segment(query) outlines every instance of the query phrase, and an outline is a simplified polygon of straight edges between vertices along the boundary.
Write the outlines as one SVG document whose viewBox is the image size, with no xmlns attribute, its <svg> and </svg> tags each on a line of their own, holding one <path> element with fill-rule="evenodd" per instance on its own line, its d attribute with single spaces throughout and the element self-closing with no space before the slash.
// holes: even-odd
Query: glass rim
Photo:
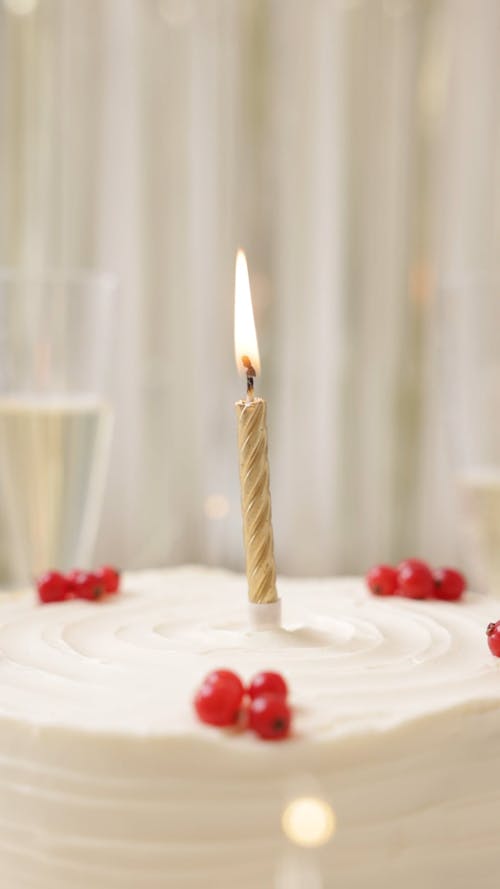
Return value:
<svg viewBox="0 0 500 889">
<path fill-rule="evenodd" d="M 98 269 L 65 267 L 39 270 L 12 266 L 0 266 L 0 284 L 21 284 L 42 286 L 55 284 L 73 286 L 89 286 L 95 288 L 99 288 L 109 291 L 114 291 L 118 283 L 118 276 L 114 273 Z"/>
</svg>

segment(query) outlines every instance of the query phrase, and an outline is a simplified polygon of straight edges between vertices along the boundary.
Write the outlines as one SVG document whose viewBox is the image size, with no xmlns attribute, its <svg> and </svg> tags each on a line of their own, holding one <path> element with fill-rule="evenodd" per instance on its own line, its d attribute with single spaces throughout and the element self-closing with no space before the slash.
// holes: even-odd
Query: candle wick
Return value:
<svg viewBox="0 0 500 889">
<path fill-rule="evenodd" d="M 246 355 L 242 355 L 241 360 L 242 364 L 245 369 L 247 376 L 252 378 L 256 376 L 256 372 L 249 357 Z"/>
<path fill-rule="evenodd" d="M 256 372 L 251 362 L 250 358 L 245 354 L 241 359 L 243 365 L 246 371 L 247 381 L 247 402 L 253 401 L 254 397 L 254 379 L 256 375 Z"/>
<path fill-rule="evenodd" d="M 247 372 L 247 401 L 253 401 L 254 397 L 254 377 Z"/>
</svg>

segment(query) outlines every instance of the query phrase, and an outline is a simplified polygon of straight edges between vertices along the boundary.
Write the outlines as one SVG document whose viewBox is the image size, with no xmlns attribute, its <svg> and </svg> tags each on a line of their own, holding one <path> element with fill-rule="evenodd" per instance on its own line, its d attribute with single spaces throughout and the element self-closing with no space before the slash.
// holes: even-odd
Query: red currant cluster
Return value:
<svg viewBox="0 0 500 889">
<path fill-rule="evenodd" d="M 246 689 L 239 676 L 232 671 L 218 669 L 208 674 L 195 695 L 194 706 L 197 714 L 202 722 L 219 727 L 237 727 L 241 729 L 250 728 L 261 738 L 267 740 L 281 740 L 289 735 L 291 723 L 291 710 L 287 702 L 288 688 L 286 682 L 280 674 L 273 672 L 261 672 L 254 677 Z"/>
<path fill-rule="evenodd" d="M 500 657 L 500 621 L 488 623 L 486 632 L 488 644 L 491 652 L 495 657 Z"/>
<path fill-rule="evenodd" d="M 47 572 L 36 580 L 36 584 L 40 602 L 45 604 L 64 601 L 77 598 L 95 601 L 100 599 L 104 596 L 118 593 L 120 585 L 120 574 L 116 568 L 109 566 L 104 566 L 95 572 L 88 572 L 77 569 L 65 574 L 54 571 Z"/>
<path fill-rule="evenodd" d="M 381 596 L 400 595 L 404 597 L 415 599 L 427 599 L 432 598 L 447 601 L 457 601 L 461 599 L 466 586 L 465 577 L 459 572 L 450 568 L 441 568 L 433 571 L 425 562 L 415 559 L 407 559 L 396 568 L 383 564 L 373 567 L 366 576 L 366 583 L 373 594 Z"/>
</svg>

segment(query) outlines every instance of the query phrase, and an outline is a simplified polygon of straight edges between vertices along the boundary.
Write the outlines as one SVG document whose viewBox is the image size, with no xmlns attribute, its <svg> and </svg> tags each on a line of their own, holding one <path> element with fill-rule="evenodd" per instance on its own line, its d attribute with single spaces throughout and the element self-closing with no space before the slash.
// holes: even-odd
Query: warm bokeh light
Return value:
<svg viewBox="0 0 500 889">
<path fill-rule="evenodd" d="M 242 250 L 238 250 L 236 259 L 235 278 L 234 340 L 235 346 L 235 357 L 238 371 L 246 376 L 247 366 L 243 359 L 247 359 L 255 372 L 252 376 L 256 376 L 260 371 L 260 360 L 251 297 L 248 269 L 245 255 Z"/>
<path fill-rule="evenodd" d="M 22 16 L 32 14 L 38 5 L 38 0 L 3 0 L 5 8 L 12 14 Z"/>
<path fill-rule="evenodd" d="M 335 832 L 336 826 L 336 817 L 331 807 L 325 800 L 314 797 L 300 797 L 291 801 L 286 807 L 282 816 L 282 829 L 289 840 L 295 844 L 307 848 L 315 848 L 325 844 L 329 841 Z"/>
<path fill-rule="evenodd" d="M 220 520 L 228 515 L 230 508 L 229 500 L 224 494 L 211 494 L 206 497 L 204 503 L 204 510 L 207 517 L 212 520 Z"/>
</svg>

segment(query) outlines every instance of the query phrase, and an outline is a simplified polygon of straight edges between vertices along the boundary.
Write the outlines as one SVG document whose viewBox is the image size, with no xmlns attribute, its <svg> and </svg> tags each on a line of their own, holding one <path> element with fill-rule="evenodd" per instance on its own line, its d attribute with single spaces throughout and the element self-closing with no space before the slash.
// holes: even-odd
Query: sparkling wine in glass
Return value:
<svg viewBox="0 0 500 889">
<path fill-rule="evenodd" d="M 470 573 L 473 583 L 478 587 L 500 597 L 500 282 L 489 275 L 448 285 L 442 292 L 445 344 L 445 363 L 446 399 L 449 418 L 452 463 L 458 489 Z"/>
<path fill-rule="evenodd" d="M 464 517 L 464 526 L 470 541 L 472 568 L 480 588 L 484 588 L 500 596 L 500 467 L 480 466 L 463 471 L 458 477 L 460 496 Z"/>
<path fill-rule="evenodd" d="M 113 414 L 105 395 L 106 366 L 109 358 L 113 281 L 109 277 L 77 273 L 34 277 L 12 272 L 0 274 L 0 521 L 2 526 L 1 569 L 3 583 L 26 583 L 35 575 L 54 567 L 63 569 L 90 565 L 98 526 L 111 442 Z"/>
</svg>

